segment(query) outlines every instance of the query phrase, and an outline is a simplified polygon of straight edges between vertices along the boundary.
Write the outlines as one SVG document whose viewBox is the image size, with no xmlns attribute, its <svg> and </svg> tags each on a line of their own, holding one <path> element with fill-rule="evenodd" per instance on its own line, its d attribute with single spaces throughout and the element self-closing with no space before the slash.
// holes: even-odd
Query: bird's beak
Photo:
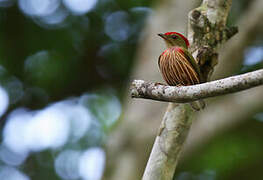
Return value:
<svg viewBox="0 0 263 180">
<path fill-rule="evenodd" d="M 166 36 L 164 34 L 160 33 L 157 35 L 164 39 L 166 39 Z"/>
</svg>

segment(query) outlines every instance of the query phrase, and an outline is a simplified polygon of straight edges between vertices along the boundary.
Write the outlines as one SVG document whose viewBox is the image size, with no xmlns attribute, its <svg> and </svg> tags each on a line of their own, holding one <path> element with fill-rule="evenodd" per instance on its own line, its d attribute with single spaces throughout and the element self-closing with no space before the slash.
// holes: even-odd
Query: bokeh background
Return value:
<svg viewBox="0 0 263 180">
<path fill-rule="evenodd" d="M 47 180 L 58 179 L 73 180 L 77 179 L 94 180 L 135 180 L 141 177 L 149 155 L 151 147 L 167 103 L 144 100 L 131 100 L 127 93 L 131 79 L 137 78 L 152 81 L 162 81 L 158 70 L 157 59 L 165 46 L 156 34 L 161 32 L 172 31 L 187 33 L 187 13 L 202 1 L 183 0 L 0 0 L 0 180 Z M 175 179 L 184 180 L 243 179 L 263 179 L 262 169 L 263 165 L 263 87 L 258 87 L 251 90 L 231 95 L 210 99 L 206 110 L 198 114 L 186 143 L 182 157 L 175 174 Z M 234 1 L 228 21 L 228 25 L 238 25 L 240 32 L 220 49 L 220 61 L 213 78 L 215 79 L 263 68 L 263 21 L 262 0 L 242 0 Z"/>
</svg>

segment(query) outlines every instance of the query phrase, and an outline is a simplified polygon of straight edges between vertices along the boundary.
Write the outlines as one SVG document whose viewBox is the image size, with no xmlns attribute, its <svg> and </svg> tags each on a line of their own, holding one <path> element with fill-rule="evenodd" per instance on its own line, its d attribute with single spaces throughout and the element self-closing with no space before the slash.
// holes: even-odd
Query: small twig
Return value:
<svg viewBox="0 0 263 180">
<path fill-rule="evenodd" d="M 156 83 L 149 83 L 142 80 L 134 80 L 131 87 L 131 96 L 134 98 L 142 98 L 170 102 L 184 103 L 194 101 L 200 99 L 222 95 L 237 92 L 257 86 L 263 84 L 263 69 L 259 70 L 240 75 L 230 77 L 223 79 L 205 83 L 191 86 L 180 86 L 182 87 L 160 85 Z"/>
</svg>

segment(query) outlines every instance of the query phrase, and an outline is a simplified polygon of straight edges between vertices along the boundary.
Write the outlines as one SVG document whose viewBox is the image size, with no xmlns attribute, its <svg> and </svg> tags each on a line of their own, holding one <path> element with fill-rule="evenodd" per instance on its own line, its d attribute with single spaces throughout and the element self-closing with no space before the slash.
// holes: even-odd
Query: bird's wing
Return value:
<svg viewBox="0 0 263 180">
<path fill-rule="evenodd" d="M 196 61 L 192 55 L 187 49 L 183 48 L 181 48 L 184 54 L 187 59 L 191 64 L 195 70 L 197 72 L 200 79 L 203 79 L 202 76 L 199 65 L 198 65 Z"/>
</svg>

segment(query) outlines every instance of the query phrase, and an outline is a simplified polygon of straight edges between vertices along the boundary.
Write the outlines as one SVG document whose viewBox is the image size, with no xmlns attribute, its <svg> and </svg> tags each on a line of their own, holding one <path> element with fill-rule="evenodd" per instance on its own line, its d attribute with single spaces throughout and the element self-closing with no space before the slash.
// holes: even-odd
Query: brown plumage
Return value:
<svg viewBox="0 0 263 180">
<path fill-rule="evenodd" d="M 158 63 L 162 75 L 167 84 L 172 86 L 179 85 L 187 86 L 188 85 L 199 84 L 200 82 L 200 78 L 198 74 L 185 55 L 183 50 L 179 47 L 171 47 L 166 50 L 160 55 Z"/>
</svg>

